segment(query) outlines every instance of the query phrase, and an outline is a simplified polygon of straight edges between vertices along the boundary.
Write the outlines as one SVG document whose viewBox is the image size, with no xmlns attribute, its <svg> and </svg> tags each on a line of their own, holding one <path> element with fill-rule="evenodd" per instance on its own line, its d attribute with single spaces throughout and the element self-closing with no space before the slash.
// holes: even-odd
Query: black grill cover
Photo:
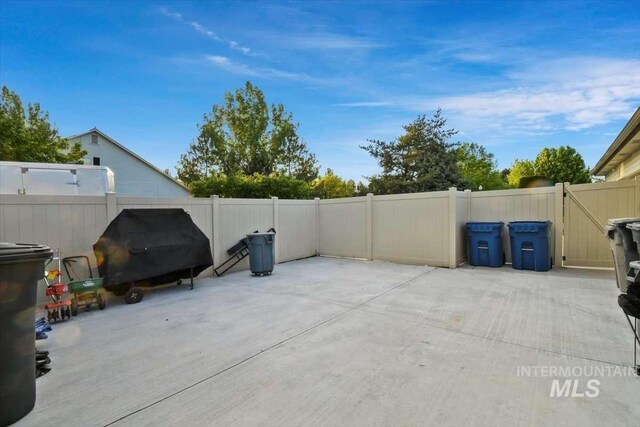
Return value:
<svg viewBox="0 0 640 427">
<path fill-rule="evenodd" d="M 194 277 L 213 264 L 209 240 L 206 236 L 194 223 L 189 215 L 182 209 L 124 209 L 108 226 L 101 237 L 93 246 L 100 274 L 104 279 L 104 287 L 108 289 L 120 285 L 135 282 L 151 286 L 169 283 L 190 277 L 192 267 Z"/>
</svg>

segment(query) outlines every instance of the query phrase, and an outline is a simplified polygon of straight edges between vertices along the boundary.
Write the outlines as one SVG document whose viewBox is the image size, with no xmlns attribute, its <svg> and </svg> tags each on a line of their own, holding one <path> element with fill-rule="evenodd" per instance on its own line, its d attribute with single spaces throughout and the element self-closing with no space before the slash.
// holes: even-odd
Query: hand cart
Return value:
<svg viewBox="0 0 640 427">
<path fill-rule="evenodd" d="M 62 321 L 71 317 L 71 301 L 63 298 L 64 294 L 68 292 L 68 286 L 61 282 L 61 266 L 60 249 L 55 249 L 53 257 L 45 263 L 45 269 L 53 261 L 57 261 L 57 269 L 45 270 L 46 295 L 51 297 L 52 302 L 45 304 L 45 308 L 47 311 L 47 320 L 51 323 Z"/>
</svg>

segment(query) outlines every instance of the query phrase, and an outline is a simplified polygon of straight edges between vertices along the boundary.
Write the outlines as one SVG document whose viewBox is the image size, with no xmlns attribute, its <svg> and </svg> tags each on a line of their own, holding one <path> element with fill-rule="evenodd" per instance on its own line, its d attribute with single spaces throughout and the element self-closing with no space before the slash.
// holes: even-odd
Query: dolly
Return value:
<svg viewBox="0 0 640 427">
<path fill-rule="evenodd" d="M 45 308 L 47 311 L 47 320 L 52 323 L 71 318 L 71 301 L 63 299 L 64 294 L 68 292 L 68 286 L 61 282 L 60 249 L 54 250 L 55 256 L 48 260 L 45 267 L 52 261 L 57 260 L 58 268 L 56 269 L 45 271 L 46 295 L 52 298 L 52 302 L 45 304 Z"/>
</svg>

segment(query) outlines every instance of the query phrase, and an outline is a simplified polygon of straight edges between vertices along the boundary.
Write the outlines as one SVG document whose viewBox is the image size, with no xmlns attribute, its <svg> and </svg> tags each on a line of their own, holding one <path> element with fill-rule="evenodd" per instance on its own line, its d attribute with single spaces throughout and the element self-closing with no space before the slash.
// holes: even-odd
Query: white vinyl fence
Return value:
<svg viewBox="0 0 640 427">
<path fill-rule="evenodd" d="M 211 241 L 214 265 L 218 266 L 228 258 L 226 250 L 251 231 L 265 231 L 273 227 L 277 232 L 275 251 L 277 263 L 318 255 L 359 258 L 454 268 L 467 259 L 465 224 L 469 221 L 505 221 L 504 246 L 509 262 L 511 258 L 506 222 L 517 220 L 551 220 L 552 255 L 556 266 L 561 266 L 564 255 L 568 266 L 612 267 L 612 262 L 607 240 L 601 232 L 608 218 L 640 216 L 640 179 L 610 183 L 573 185 L 563 184 L 542 188 L 475 192 L 452 189 L 448 191 L 321 200 L 238 199 L 212 198 L 159 198 L 125 197 L 110 193 L 103 197 L 83 196 L 0 195 L 0 241 L 38 243 L 61 249 L 63 256 L 86 255 L 95 263 L 92 246 L 112 219 L 124 208 L 183 208 Z M 246 260 L 235 269 L 245 269 L 249 266 Z M 201 274 L 212 275 L 211 268 Z"/>
<path fill-rule="evenodd" d="M 451 216 L 449 210 L 449 191 L 440 192 L 379 196 L 372 196 L 372 255 L 367 258 L 413 264 L 445 266 L 449 266 L 449 223 Z"/>
<path fill-rule="evenodd" d="M 123 197 L 110 193 L 103 197 L 75 196 L 0 195 L 0 242 L 40 243 L 61 250 L 62 256 L 87 255 L 95 268 L 95 259 L 92 247 L 112 219 L 123 209 L 150 208 L 181 208 L 188 212 L 196 225 L 204 232 L 211 242 L 214 265 L 218 266 L 228 258 L 226 250 L 252 231 L 265 231 L 273 227 L 277 230 L 276 247 L 276 262 L 288 261 L 316 255 L 318 230 L 317 211 L 318 200 L 238 199 L 222 199 L 215 196 L 208 198 L 157 198 Z M 248 259 L 235 266 L 233 270 L 248 269 Z M 213 268 L 201 272 L 200 276 L 213 276 Z"/>
<path fill-rule="evenodd" d="M 593 184 L 565 185 L 566 191 L 564 217 L 564 245 L 565 265 L 571 266 L 594 267 L 606 267 L 611 266 L 612 262 L 610 247 L 608 241 L 602 238 L 608 219 L 613 218 L 640 217 L 640 180 L 626 180 L 615 182 L 606 182 Z"/>
<path fill-rule="evenodd" d="M 504 221 L 503 238 L 503 248 L 505 249 L 507 262 L 511 262 L 511 254 L 507 222 L 521 220 L 548 220 L 552 222 L 550 239 L 552 244 L 551 253 L 556 265 L 560 265 L 562 254 L 562 233 L 556 234 L 557 225 L 562 223 L 562 200 L 563 196 L 562 183 L 553 187 L 547 187 L 527 189 L 489 191 L 474 192 L 470 193 L 470 221 Z M 555 210 L 558 204 L 560 211 Z"/>
</svg>

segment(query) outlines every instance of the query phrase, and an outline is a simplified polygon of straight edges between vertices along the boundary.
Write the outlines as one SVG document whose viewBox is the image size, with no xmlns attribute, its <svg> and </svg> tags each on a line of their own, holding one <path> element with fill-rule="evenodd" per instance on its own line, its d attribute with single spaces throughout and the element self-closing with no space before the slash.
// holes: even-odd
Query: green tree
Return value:
<svg viewBox="0 0 640 427">
<path fill-rule="evenodd" d="M 525 177 L 534 176 L 536 175 L 535 166 L 534 162 L 527 160 L 523 160 L 515 159 L 510 169 L 508 176 L 508 182 L 509 186 L 514 188 L 518 188 L 520 183 L 520 179 Z"/>
<path fill-rule="evenodd" d="M 535 161 L 515 159 L 508 176 L 508 183 L 511 187 L 518 188 L 520 183 L 521 178 L 533 176 L 543 176 L 548 178 L 555 183 L 562 182 L 568 182 L 573 184 L 586 183 L 591 183 L 591 178 L 590 171 L 585 165 L 583 158 L 575 149 L 569 146 L 563 146 L 556 148 L 543 148 L 536 157 Z"/>
<path fill-rule="evenodd" d="M 591 183 L 591 175 L 589 170 L 586 166 L 582 157 L 575 149 L 569 146 L 561 146 L 557 148 L 543 148 L 537 156 L 535 162 L 535 171 L 537 175 L 545 176 L 556 183 L 561 182 L 568 182 L 574 184 L 587 183 Z"/>
<path fill-rule="evenodd" d="M 42 111 L 38 103 L 28 104 L 26 112 L 19 96 L 3 85 L 0 103 L 0 160 L 7 161 L 54 163 L 82 163 L 87 152 L 83 150 L 80 141 L 70 146 L 68 140 L 60 136 L 57 129 L 49 123 L 49 114 Z"/>
<path fill-rule="evenodd" d="M 369 193 L 370 193 L 369 185 L 364 183 L 360 181 L 356 185 L 356 190 L 355 195 L 358 196 L 365 196 Z"/>
<path fill-rule="evenodd" d="M 327 169 L 326 174 L 315 179 L 312 183 L 312 192 L 313 196 L 325 199 L 334 198 L 353 197 L 356 192 L 356 183 L 352 180 L 346 181 L 335 175 L 331 169 Z"/>
<path fill-rule="evenodd" d="M 266 176 L 258 174 L 248 175 L 234 174 L 236 175 L 227 176 L 221 173 L 216 173 L 206 178 L 193 182 L 190 186 L 192 192 L 195 197 L 208 197 L 215 194 L 222 197 L 245 198 L 269 198 L 273 196 L 286 199 L 307 199 L 311 198 L 311 188 L 309 184 L 293 177 L 277 174 Z"/>
<path fill-rule="evenodd" d="M 462 178 L 471 190 L 479 190 L 481 185 L 483 190 L 492 190 L 505 188 L 506 184 L 497 168 L 497 162 L 495 159 L 494 154 L 487 151 L 484 146 L 470 142 L 465 142 L 460 144 L 456 150 L 458 165 Z"/>
<path fill-rule="evenodd" d="M 506 185 L 508 185 L 508 177 L 510 173 L 511 169 L 509 168 L 505 168 L 500 172 L 501 178 L 505 184 Z"/>
<path fill-rule="evenodd" d="M 413 123 L 403 126 L 405 133 L 396 140 L 389 142 L 377 140 L 369 140 L 370 145 L 361 147 L 377 160 L 382 170 L 382 174 L 370 177 L 370 191 L 379 194 L 406 193 L 414 192 L 445 190 L 450 187 L 463 186 L 458 167 L 455 149 L 458 143 L 448 142 L 458 131 L 451 129 L 445 129 L 446 119 L 442 117 L 441 110 L 437 110 L 433 117 L 427 120 L 424 116 L 419 116 Z"/>
<path fill-rule="evenodd" d="M 281 162 L 282 164 L 280 171 L 287 175 L 306 182 L 310 182 L 318 177 L 319 169 L 315 155 L 310 153 L 304 143 L 297 134 L 294 133 L 288 136 L 283 150 Z"/>
<path fill-rule="evenodd" d="M 317 176 L 318 168 L 315 156 L 309 153 L 306 146 L 297 133 L 298 124 L 294 123 L 291 113 L 286 112 L 282 104 L 268 106 L 263 92 L 248 81 L 243 88 L 231 93 L 226 93 L 222 104 L 213 106 L 211 112 L 204 116 L 203 123 L 199 125 L 199 134 L 186 153 L 181 156 L 177 170 L 178 178 L 187 184 L 207 177 L 214 173 L 222 173 L 229 177 L 238 174 L 250 175 L 259 174 L 267 176 L 276 173 L 282 173 L 311 182 Z"/>
</svg>

